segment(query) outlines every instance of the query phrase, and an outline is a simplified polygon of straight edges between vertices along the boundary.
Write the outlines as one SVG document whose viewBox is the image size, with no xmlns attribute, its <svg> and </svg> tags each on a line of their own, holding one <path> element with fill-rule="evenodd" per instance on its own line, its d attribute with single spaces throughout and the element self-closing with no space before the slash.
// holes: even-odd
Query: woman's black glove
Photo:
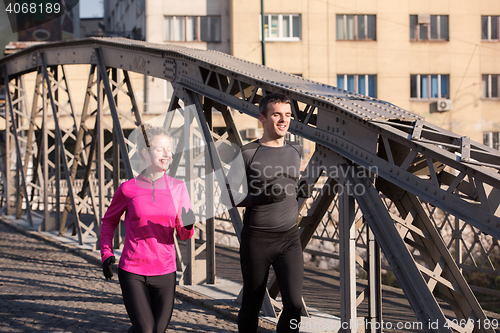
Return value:
<svg viewBox="0 0 500 333">
<path fill-rule="evenodd" d="M 115 262 L 115 257 L 113 256 L 109 257 L 102 263 L 102 265 L 103 273 L 105 277 L 106 280 L 111 280 L 111 279 L 113 275 L 113 265 Z"/>
<path fill-rule="evenodd" d="M 191 208 L 190 210 L 186 212 L 186 208 L 183 207 L 182 209 L 182 213 L 181 218 L 183 222 L 185 229 L 190 230 L 193 228 L 195 221 L 195 215 Z"/>
</svg>

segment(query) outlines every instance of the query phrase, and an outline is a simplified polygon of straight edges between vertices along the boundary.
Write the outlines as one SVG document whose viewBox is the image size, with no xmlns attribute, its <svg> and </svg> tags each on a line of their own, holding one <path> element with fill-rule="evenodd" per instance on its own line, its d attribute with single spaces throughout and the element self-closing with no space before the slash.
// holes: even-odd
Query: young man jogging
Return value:
<svg viewBox="0 0 500 333">
<path fill-rule="evenodd" d="M 303 258 L 299 231 L 297 225 L 298 210 L 297 197 L 297 184 L 300 174 L 301 147 L 297 144 L 286 141 L 285 136 L 289 128 L 292 112 L 289 98 L 281 94 L 271 94 L 263 98 L 259 106 L 260 113 L 259 120 L 263 125 L 264 133 L 260 139 L 243 146 L 241 151 L 244 162 L 242 168 L 231 168 L 228 178 L 231 189 L 239 188 L 238 179 L 247 184 L 248 195 L 238 198 L 237 206 L 246 207 L 240 247 L 240 260 L 243 279 L 242 305 L 238 317 L 238 329 L 240 333 L 256 333 L 258 326 L 258 317 L 262 304 L 266 289 L 270 266 L 273 266 L 282 297 L 283 307 L 277 327 L 277 332 L 298 332 L 302 306 Z"/>
</svg>

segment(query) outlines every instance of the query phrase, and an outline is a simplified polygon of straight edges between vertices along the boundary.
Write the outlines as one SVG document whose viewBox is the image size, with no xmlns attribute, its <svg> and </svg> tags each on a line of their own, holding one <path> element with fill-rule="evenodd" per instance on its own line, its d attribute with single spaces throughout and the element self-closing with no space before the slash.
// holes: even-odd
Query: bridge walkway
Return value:
<svg viewBox="0 0 500 333">
<path fill-rule="evenodd" d="M 193 306 L 194 316 L 200 311 L 205 312 L 206 324 L 221 325 L 214 332 L 236 331 L 235 321 L 239 306 L 236 300 L 242 281 L 239 266 L 239 257 L 237 248 L 218 245 L 216 251 L 216 267 L 217 283 L 213 285 L 204 284 L 178 287 L 178 298 L 177 303 L 182 304 L 180 311 L 189 311 L 189 307 Z M 56 261 L 60 261 L 56 266 L 64 265 L 66 271 L 69 266 L 63 263 L 76 255 L 86 259 L 91 265 L 93 283 L 99 285 L 102 290 L 105 286 L 101 278 L 99 252 L 90 250 L 90 245 L 79 246 L 77 236 L 72 236 L 70 231 L 60 238 L 55 232 L 39 232 L 37 228 L 38 222 L 32 228 L 26 219 L 17 220 L 5 215 L 0 221 L 0 241 L 3 248 L 13 248 L 12 241 L 18 249 L 15 255 L 22 261 L 35 262 L 37 268 L 42 263 L 40 258 L 23 258 L 31 254 L 28 250 L 36 240 L 13 240 L 22 235 L 41 240 L 49 246 L 55 246 L 61 250 Z M 341 325 L 340 318 L 340 276 L 338 272 L 320 269 L 310 264 L 305 265 L 304 298 L 309 310 L 310 317 L 303 317 L 301 332 L 336 332 Z M 383 325 L 385 332 L 401 332 L 397 325 L 404 328 L 404 332 L 422 332 L 415 316 L 401 289 L 383 286 Z M 12 312 L 13 303 L 22 304 L 6 298 L 3 302 L 14 302 L 4 306 L 0 317 L 16 316 L 17 320 L 2 318 L 0 328 L 0 332 L 22 332 L 11 325 L 30 325 L 40 320 L 30 316 L 27 311 L 23 311 L 24 319 L 20 321 L 19 313 Z M 38 310 L 32 314 L 38 318 L 44 311 L 46 300 L 54 297 L 52 289 L 41 288 L 38 292 L 41 302 L 42 310 Z M 262 332 L 271 332 L 277 319 L 262 316 L 261 321 Z M 7 277 L 4 269 L 2 269 L 3 291 L 4 296 L 8 294 L 15 298 L 13 294 L 14 290 L 7 290 L 13 286 L 8 282 L 13 277 Z M 179 328 L 186 324 L 194 329 L 200 323 L 198 318 L 195 322 L 182 322 L 175 324 L 177 319 L 173 321 L 176 332 L 184 332 L 186 328 Z M 116 308 L 116 316 L 109 315 L 126 327 L 127 319 L 124 309 Z M 119 285 L 116 291 L 117 280 L 113 282 L 111 290 L 106 292 L 107 297 L 112 294 L 115 300 L 113 304 L 120 303 Z M 366 281 L 358 280 L 358 286 L 360 291 L 366 287 Z M 367 314 L 368 308 L 359 307 L 360 317 Z M 0 261 L 0 266 L 5 266 L 8 255 L 5 254 Z M 86 283 L 87 276 L 80 276 L 82 286 Z M 61 279 L 60 272 L 54 272 L 54 279 Z M 9 235 L 14 230 L 7 226 L 14 228 L 20 236 Z M 92 301 L 97 304 L 102 301 L 97 297 Z M 72 276 L 79 276 L 76 272 L 67 272 Z M 182 242 L 180 242 L 181 251 L 185 252 Z M 37 328 L 43 330 L 45 326 L 40 324 Z M 84 330 L 92 333 L 92 327 Z M 63 323 L 60 318 L 55 322 Z M 6 324 L 11 328 L 1 327 Z M 102 326 L 102 333 L 107 330 Z"/>
</svg>

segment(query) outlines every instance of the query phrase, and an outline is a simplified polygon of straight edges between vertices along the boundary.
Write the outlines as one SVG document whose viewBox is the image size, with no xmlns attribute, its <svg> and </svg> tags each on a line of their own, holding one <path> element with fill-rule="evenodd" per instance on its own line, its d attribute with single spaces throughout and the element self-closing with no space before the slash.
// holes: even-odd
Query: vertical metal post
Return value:
<svg viewBox="0 0 500 333">
<path fill-rule="evenodd" d="M 105 188 L 104 169 L 104 146 L 103 137 L 104 133 L 102 124 L 103 118 L 102 112 L 103 102 L 102 80 L 101 76 L 103 75 L 100 70 L 97 70 L 97 81 L 96 85 L 97 99 L 96 122 L 96 137 L 95 137 L 97 149 L 96 150 L 96 158 L 95 160 L 97 172 L 97 178 L 99 186 L 98 199 L 98 205 L 99 209 L 98 218 L 98 225 L 101 226 L 101 221 L 104 214 L 104 199 L 105 195 L 104 191 L 106 187 Z M 118 246 L 114 243 L 114 247 Z"/>
<path fill-rule="evenodd" d="M 11 171 L 12 157 L 13 151 L 11 146 L 12 142 L 11 123 L 12 121 L 10 116 L 11 112 L 10 108 L 13 106 L 9 103 L 5 103 L 6 112 L 5 113 L 5 177 L 5 181 L 4 185 L 5 189 L 5 203 L 6 207 L 5 212 L 8 215 L 13 215 L 15 211 L 15 208 L 12 202 L 11 203 L 13 192 L 13 185 L 14 181 L 13 177 L 13 172 Z M 9 80 L 5 70 L 4 71 L 5 81 L 4 79 L 5 94 L 10 96 Z"/>
<path fill-rule="evenodd" d="M 455 245 L 455 261 L 461 273 L 463 270 L 461 267 L 461 263 L 463 262 L 462 253 L 462 243 L 460 240 L 462 239 L 462 235 L 461 228 L 462 224 L 459 218 L 455 216 L 455 224 L 454 229 L 452 232 L 452 237 L 454 241 Z"/>
<path fill-rule="evenodd" d="M 209 155 L 211 150 L 206 149 L 205 154 L 205 182 L 206 214 L 206 284 L 212 284 L 216 283 L 216 274 L 215 251 L 215 234 L 214 203 L 212 192 L 214 194 L 214 179 L 212 163 Z M 205 97 L 203 106 L 204 110 L 205 120 L 211 133 L 213 129 L 212 116 L 212 104 Z M 206 145 L 210 144 L 208 141 Z"/>
<path fill-rule="evenodd" d="M 112 173 L 113 181 L 113 187 L 115 193 L 120 183 L 120 155 L 119 142 L 117 136 L 117 132 L 120 131 L 121 133 L 121 129 L 114 128 L 112 132 L 113 136 L 112 135 L 113 145 L 113 175 Z M 114 237 L 114 242 L 115 246 L 120 247 L 121 239 L 121 229 L 122 223 L 119 223 L 115 230 Z M 112 68 L 111 73 L 113 82 L 118 82 L 118 73 L 116 68 Z M 114 101 L 116 108 L 118 108 L 118 94 L 115 94 Z M 109 97 L 107 102 L 111 102 L 109 99 Z"/>
<path fill-rule="evenodd" d="M 59 228 L 60 224 L 60 195 L 61 174 L 61 157 L 66 159 L 66 156 L 61 156 L 61 152 L 60 149 L 65 147 L 60 147 L 59 140 L 55 139 L 55 146 L 54 150 L 55 154 L 55 178 L 54 183 L 56 187 L 55 200 L 55 207 L 52 207 L 51 211 L 53 211 L 55 215 L 54 218 L 55 218 L 56 228 Z M 55 107 L 57 108 L 57 114 L 59 114 L 59 104 L 56 102 L 59 101 L 59 88 L 60 87 L 56 86 L 54 92 Z M 54 67 L 53 78 L 55 82 L 59 82 L 58 77 L 58 67 Z M 65 188 L 69 189 L 72 187 L 66 184 Z M 78 231 L 74 229 L 73 232 L 74 234 Z M 70 192 L 66 195 L 70 198 Z M 55 122 L 59 120 L 54 118 Z M 50 84 L 49 80 L 46 84 Z"/>
<path fill-rule="evenodd" d="M 340 269 L 341 273 L 340 277 L 341 297 L 341 322 L 349 328 L 343 328 L 338 332 L 349 332 L 358 333 L 357 320 L 356 278 L 356 260 L 355 245 L 356 241 L 355 237 L 356 229 L 354 221 L 355 219 L 355 201 L 353 196 L 349 195 L 348 190 L 349 185 L 344 178 L 342 190 L 339 193 L 339 229 Z"/>
<path fill-rule="evenodd" d="M 186 178 L 185 180 L 189 194 L 191 198 L 194 194 L 193 182 L 191 178 L 193 170 L 193 162 L 194 158 L 193 156 L 194 150 L 191 130 L 193 115 L 192 116 L 190 106 L 184 108 L 184 125 L 183 138 L 185 146 L 184 145 L 185 172 Z M 194 236 L 192 238 L 186 241 L 187 255 L 187 264 L 184 276 L 184 283 L 191 286 L 194 282 L 195 256 L 195 247 Z"/>
<path fill-rule="evenodd" d="M 7 181 L 6 177 L 7 165 L 8 167 L 5 149 L 5 142 L 4 140 L 3 145 L 0 142 L 0 171 L 1 173 L 2 191 L 0 199 L 0 208 L 1 206 L 0 214 L 5 214 L 6 212 L 6 207 L 8 206 L 8 202 L 6 199 L 6 187 Z M 4 134 L 6 134 L 7 130 L 5 130 Z"/>
<path fill-rule="evenodd" d="M 23 195 L 21 187 L 20 178 L 20 174 L 21 170 L 25 170 L 23 165 L 18 165 L 16 169 L 16 175 L 17 183 L 16 181 L 17 191 L 17 206 L 16 219 L 22 219 L 22 210 L 23 202 L 26 202 L 27 206 L 29 203 L 28 199 L 23 200 Z M 19 88 L 19 78 L 15 76 L 14 83 L 15 90 L 13 92 L 13 97 L 12 101 L 13 111 L 15 104 L 17 112 L 13 115 L 12 122 L 16 122 L 15 123 L 18 130 L 21 124 L 21 120 L 19 116 L 19 112 L 22 112 L 22 107 L 19 100 L 20 99 Z M 19 140 L 19 146 L 20 156 L 24 156 L 23 152 L 22 147 L 23 140 Z M 22 131 L 16 130 L 15 134 L 18 139 L 20 139 Z M 27 175 L 27 169 L 24 174 Z"/>
<path fill-rule="evenodd" d="M 0 198 L 0 206 L 1 208 L 0 213 L 3 214 L 6 212 L 7 203 L 8 203 L 5 196 L 6 194 L 6 183 L 7 185 L 6 179 L 7 161 L 5 153 L 5 147 L 4 145 L 0 145 L 0 149 L 1 153 L 0 158 L 0 165 L 1 179 L 3 187 L 3 190 L 2 195 Z"/>
<path fill-rule="evenodd" d="M 26 145 L 27 149 L 25 159 L 25 170 L 27 170 L 31 162 L 33 171 L 32 178 L 29 182 L 31 184 L 29 201 L 36 201 L 39 210 L 43 199 L 43 195 L 41 192 L 40 187 L 37 188 L 36 183 L 39 182 L 39 186 L 43 186 L 43 176 L 41 166 L 43 156 L 42 151 L 43 139 L 41 136 L 41 127 L 36 124 L 37 123 L 36 119 L 40 119 L 41 115 L 40 113 L 43 109 L 43 103 L 41 108 L 38 107 L 40 100 L 43 102 L 43 98 L 41 95 L 43 81 L 41 72 L 37 70 L 30 116 L 30 122 L 27 137 L 27 143 Z M 40 129 L 39 133 L 36 133 L 36 128 Z"/>
<path fill-rule="evenodd" d="M 42 103 L 43 107 L 42 112 L 42 154 L 41 154 L 43 170 L 43 194 L 44 218 L 41 230 L 45 232 L 49 219 L 50 219 L 48 206 L 49 198 L 49 188 L 48 184 L 49 180 L 48 151 L 48 137 L 47 114 L 49 109 L 48 102 L 46 86 L 46 83 L 43 79 L 41 83 L 42 87 Z"/>
<path fill-rule="evenodd" d="M 62 177 L 61 176 L 61 158 L 60 145 L 58 141 L 59 140 L 55 140 L 54 146 L 55 162 L 55 175 L 54 184 L 56 193 L 55 194 L 55 202 L 49 211 L 54 212 L 54 218 L 55 226 L 50 226 L 59 229 L 60 223 L 60 203 L 61 189 L 60 191 Z M 72 233 L 76 233 L 75 229 Z M 65 188 L 69 188 L 67 185 Z M 69 192 L 67 195 L 69 196 Z"/>
<path fill-rule="evenodd" d="M 380 323 L 382 323 L 382 304 L 381 281 L 381 253 L 380 248 L 371 229 L 368 226 L 366 221 L 364 221 L 367 229 L 368 247 L 368 259 L 369 275 L 368 279 L 369 289 L 369 296 L 368 300 L 369 306 L 369 312 L 366 325 L 368 326 L 366 331 L 372 333 L 381 332 Z"/>
<path fill-rule="evenodd" d="M 264 32 L 265 27 L 264 18 L 265 20 L 264 7 L 264 0 L 261 0 L 261 39 L 262 59 L 262 65 L 266 66 L 265 41 L 265 30 Z"/>
</svg>

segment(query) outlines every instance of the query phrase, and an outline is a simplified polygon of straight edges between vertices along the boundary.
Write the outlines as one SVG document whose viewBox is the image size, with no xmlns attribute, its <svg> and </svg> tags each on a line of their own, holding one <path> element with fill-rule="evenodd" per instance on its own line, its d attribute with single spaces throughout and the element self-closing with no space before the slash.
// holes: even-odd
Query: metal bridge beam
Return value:
<svg viewBox="0 0 500 333">
<path fill-rule="evenodd" d="M 457 267 L 440 236 L 421 208 L 420 201 L 410 194 L 399 204 L 401 211 L 407 211 L 406 220 L 398 220 L 405 230 L 397 229 L 392 217 L 369 178 L 360 178 L 357 171 L 349 172 L 346 167 L 347 179 L 351 185 L 351 190 L 360 205 L 363 213 L 381 246 L 397 277 L 419 320 L 423 323 L 425 332 L 452 332 L 453 322 L 445 317 L 442 309 L 434 295 L 436 284 L 440 282 L 442 295 L 452 307 L 458 320 L 464 320 L 468 324 L 473 326 L 475 332 L 494 332 L 493 327 L 487 328 L 480 324 L 485 322 L 487 318 Z M 404 243 L 406 236 L 411 244 L 427 256 L 429 266 L 425 267 L 414 259 Z M 363 194 L 357 194 L 354 186 L 361 186 L 367 191 Z M 425 323 L 439 323 L 436 330 Z M 412 237 L 407 237 L 411 231 Z M 425 225 L 419 227 L 420 222 Z"/>
<path fill-rule="evenodd" d="M 330 253 L 331 258 L 341 259 L 349 278 L 343 281 L 342 313 L 345 319 L 358 317 L 357 306 L 367 299 L 370 305 L 366 322 L 381 321 L 380 266 L 378 243 L 426 331 L 450 331 L 442 327 L 436 329 L 424 327 L 426 323 L 446 320 L 438 299 L 449 302 L 455 319 L 486 320 L 483 311 L 460 270 L 474 270 L 494 275 L 498 269 L 490 258 L 500 246 L 500 152 L 426 122 L 419 116 L 386 102 L 356 94 L 251 63 L 220 53 L 120 39 L 89 39 L 77 41 L 37 45 L 0 60 L 0 75 L 7 88 L 6 137 L 2 175 L 4 213 L 14 214 L 12 207 L 25 208 L 31 222 L 31 209 L 43 207 L 47 223 L 50 209 L 59 212 L 60 183 L 55 169 L 59 170 L 58 161 L 62 162 L 67 184 L 77 182 L 79 172 L 84 174 L 83 187 L 78 196 L 73 188 L 67 197 L 59 231 L 65 231 L 67 214 L 73 214 L 81 243 L 87 235 L 99 235 L 100 219 L 119 180 L 119 159 L 123 162 L 129 178 L 131 174 L 123 129 L 126 123 L 133 127 L 142 122 L 128 72 L 133 72 L 169 81 L 176 88 L 168 111 L 194 104 L 199 121 L 199 135 L 212 153 L 204 157 L 214 170 L 223 170 L 224 166 L 213 147 L 221 141 L 243 144 L 228 109 L 235 109 L 253 117 L 258 117 L 258 101 L 269 92 L 282 92 L 291 98 L 293 116 L 290 131 L 316 143 L 317 149 L 308 167 L 320 174 L 303 176 L 308 183 L 315 186 L 316 197 L 299 202 L 304 212 L 298 220 L 304 250 L 313 239 L 327 239 L 318 230 L 335 229 L 335 242 L 342 244 L 340 254 Z M 473 255 L 470 249 L 462 261 L 460 252 L 453 258 L 436 225 L 431 219 L 430 211 L 437 208 L 455 217 L 457 225 L 454 231 L 455 248 L 462 241 L 464 227 L 471 228 L 475 238 L 490 237 L 490 247 L 483 250 L 487 257 L 472 265 L 464 262 Z M 213 221 L 209 220 L 197 229 L 210 239 L 197 249 L 191 243 L 187 266 L 180 260 L 182 269 L 186 268 L 186 282 L 198 281 L 215 282 Z M 56 118 L 65 111 L 73 111 L 64 65 L 87 64 L 91 66 L 80 123 L 73 117 L 74 127 L 62 130 Z M 31 113 L 26 108 L 23 74 L 38 72 Z M 364 268 L 370 277 L 368 290 L 356 295 L 354 266 Z M 227 128 L 223 136 L 213 134 L 211 120 L 213 107 L 221 112 Z M 197 254 L 207 248 L 208 260 L 204 276 L 192 276 Z M 351 189 L 364 216 L 352 215 L 353 203 L 351 197 L 330 190 L 338 184 Z M 229 213 L 237 238 L 241 232 L 241 218 L 237 209 L 232 209 Z M 95 224 L 86 225 L 77 218 L 83 209 L 95 215 Z M 190 151 L 189 130 L 192 120 L 187 117 L 184 137 L 179 144 Z M 65 151 L 65 139 L 70 137 L 77 142 L 74 152 Z M 364 177 L 348 174 L 349 168 L 369 171 L 370 176 Z M 342 215 L 334 225 L 324 222 L 332 219 L 332 210 Z M 130 111 L 120 109 L 122 95 L 132 107 Z M 17 159 L 17 180 L 10 169 L 12 158 Z M 214 185 L 225 183 L 224 175 L 216 172 Z M 57 196 L 48 196 L 48 187 L 54 181 Z M 356 195 L 356 184 L 367 189 L 365 195 Z M 51 107 L 55 123 L 49 123 L 46 112 Z M 112 153 L 114 164 L 103 159 L 105 152 Z M 279 288 L 271 283 L 270 296 L 276 296 Z M 103 142 L 106 132 L 113 133 L 112 142 Z M 181 157 L 173 160 L 172 168 L 177 169 Z M 54 151 L 56 162 L 44 157 Z M 354 250 L 367 250 L 363 259 Z M 33 166 L 32 176 L 26 177 L 31 162 Z M 34 138 L 42 132 L 43 144 Z M 213 180 L 207 179 L 204 185 L 210 188 Z M 56 139 L 53 145 L 48 144 L 51 136 Z M 42 124 L 35 122 L 41 113 Z M 476 327 L 475 332 L 490 332 Z"/>
</svg>

